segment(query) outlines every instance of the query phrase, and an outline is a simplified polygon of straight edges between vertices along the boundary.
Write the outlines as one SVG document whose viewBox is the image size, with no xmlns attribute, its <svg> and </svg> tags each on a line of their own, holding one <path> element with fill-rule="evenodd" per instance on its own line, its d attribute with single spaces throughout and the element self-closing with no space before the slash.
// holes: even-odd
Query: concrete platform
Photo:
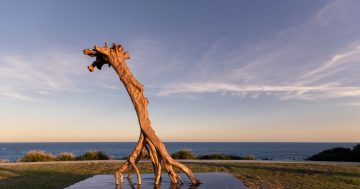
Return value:
<svg viewBox="0 0 360 189">
<path fill-rule="evenodd" d="M 124 178 L 124 182 L 117 186 L 115 185 L 114 176 L 112 175 L 96 175 L 92 177 L 79 182 L 65 189 L 247 189 L 247 187 L 239 180 L 234 177 L 228 173 L 218 172 L 213 173 L 197 173 L 195 174 L 203 183 L 197 186 L 191 185 L 191 183 L 185 174 L 179 174 L 185 183 L 182 185 L 178 184 L 178 185 L 171 184 L 169 180 L 168 175 L 163 174 L 163 179 L 160 185 L 154 185 L 154 174 L 142 174 L 142 184 L 138 185 L 136 181 L 136 175 L 132 175 L 132 179 L 130 180 Z"/>
</svg>

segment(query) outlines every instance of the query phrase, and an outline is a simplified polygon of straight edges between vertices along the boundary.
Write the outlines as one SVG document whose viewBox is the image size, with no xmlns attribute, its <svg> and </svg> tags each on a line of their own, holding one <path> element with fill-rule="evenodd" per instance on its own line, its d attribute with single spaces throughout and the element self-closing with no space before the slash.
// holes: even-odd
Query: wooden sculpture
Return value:
<svg viewBox="0 0 360 189">
<path fill-rule="evenodd" d="M 181 163 L 173 159 L 169 154 L 164 144 L 155 133 L 151 126 L 149 115 L 147 110 L 148 100 L 144 95 L 144 86 L 138 81 L 137 81 L 126 64 L 126 59 L 130 58 L 129 53 L 123 50 L 122 45 L 114 44 L 109 48 L 105 42 L 105 47 L 100 47 L 96 46 L 92 49 L 87 49 L 83 50 L 83 54 L 97 58 L 88 68 L 91 73 L 95 67 L 100 70 L 105 63 L 113 67 L 124 85 L 129 95 L 137 114 L 140 128 L 141 129 L 139 138 L 134 150 L 133 150 L 126 163 L 124 164 L 115 172 L 116 184 L 119 184 L 119 177 L 121 182 L 123 182 L 123 173 L 129 168 L 129 178 L 133 170 L 136 172 L 138 184 L 141 184 L 141 176 L 137 164 L 140 160 L 142 151 L 146 150 L 148 153 L 153 166 L 155 178 L 155 184 L 159 184 L 161 179 L 162 167 L 166 170 L 172 183 L 181 183 L 183 182 L 179 175 L 174 171 L 174 167 L 177 167 L 187 175 L 193 184 L 199 184 L 200 182 L 194 175 L 190 169 Z"/>
</svg>

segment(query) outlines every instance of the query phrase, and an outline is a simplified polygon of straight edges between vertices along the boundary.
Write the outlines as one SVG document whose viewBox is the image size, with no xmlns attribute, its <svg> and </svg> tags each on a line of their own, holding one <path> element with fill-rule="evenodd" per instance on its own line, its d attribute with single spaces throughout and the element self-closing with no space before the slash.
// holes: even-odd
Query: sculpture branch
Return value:
<svg viewBox="0 0 360 189">
<path fill-rule="evenodd" d="M 161 179 L 161 171 L 162 167 L 166 170 L 172 183 L 176 183 L 183 182 L 179 175 L 174 171 L 173 167 L 176 167 L 187 175 L 193 184 L 199 184 L 200 182 L 195 176 L 190 169 L 181 163 L 173 159 L 169 154 L 163 142 L 158 137 L 152 127 L 147 109 L 148 101 L 144 94 L 144 88 L 142 84 L 137 81 L 126 64 L 126 60 L 130 58 L 129 52 L 124 51 L 121 45 L 114 44 L 109 48 L 106 43 L 103 47 L 96 46 L 92 49 L 87 49 L 83 50 L 83 54 L 97 58 L 88 68 L 90 72 L 94 71 L 95 67 L 101 70 L 102 66 L 106 64 L 114 68 L 127 91 L 137 114 L 139 124 L 141 132 L 138 142 L 126 163 L 121 166 L 115 173 L 116 183 L 118 185 L 120 177 L 120 182 L 123 182 L 123 173 L 131 167 L 130 173 L 135 170 L 138 180 L 138 184 L 141 184 L 141 178 L 140 173 L 137 167 L 137 164 L 141 157 L 141 153 L 145 148 L 148 152 L 154 169 L 155 178 L 154 180 L 157 185 Z M 161 166 L 161 164 L 165 165 Z"/>
</svg>

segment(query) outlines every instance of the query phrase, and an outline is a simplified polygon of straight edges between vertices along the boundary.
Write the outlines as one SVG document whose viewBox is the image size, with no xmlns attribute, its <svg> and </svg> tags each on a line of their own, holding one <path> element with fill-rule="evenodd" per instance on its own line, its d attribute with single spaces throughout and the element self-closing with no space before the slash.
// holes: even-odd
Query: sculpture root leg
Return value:
<svg viewBox="0 0 360 189">
<path fill-rule="evenodd" d="M 165 148 L 161 145 L 157 146 L 152 143 L 149 138 L 145 136 L 143 132 L 141 132 L 138 142 L 135 147 L 133 151 L 129 157 L 126 163 L 124 164 L 116 171 L 115 176 L 116 180 L 116 184 L 119 184 L 119 177 L 121 182 L 123 182 L 123 173 L 128 169 L 128 178 L 132 178 L 130 177 L 134 170 L 137 176 L 137 180 L 138 184 L 141 184 L 141 176 L 137 165 L 142 156 L 142 151 L 146 150 L 150 158 L 152 164 L 155 177 L 155 184 L 159 184 L 161 180 L 162 170 L 162 163 L 164 166 L 164 168 L 168 174 L 170 179 L 172 183 L 183 183 L 183 181 L 179 175 L 174 171 L 173 167 L 176 167 L 187 175 L 193 184 L 200 184 L 200 182 L 186 166 L 179 162 L 173 159 L 167 152 Z"/>
</svg>

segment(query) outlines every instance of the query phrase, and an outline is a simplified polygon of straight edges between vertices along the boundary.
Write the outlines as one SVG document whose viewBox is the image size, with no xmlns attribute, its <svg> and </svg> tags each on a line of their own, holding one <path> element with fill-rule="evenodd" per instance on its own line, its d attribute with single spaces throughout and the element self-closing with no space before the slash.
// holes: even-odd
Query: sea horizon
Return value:
<svg viewBox="0 0 360 189">
<path fill-rule="evenodd" d="M 173 153 L 183 149 L 189 150 L 196 155 L 202 155 L 218 153 L 241 156 L 251 155 L 252 156 L 259 160 L 304 160 L 309 157 L 324 150 L 337 147 L 351 148 L 359 142 L 164 142 L 169 152 Z M 99 150 L 109 155 L 115 159 L 120 159 L 129 155 L 137 142 L 5 142 L 0 142 L 0 159 L 7 159 L 11 162 L 17 161 L 29 151 L 32 150 L 42 150 L 56 155 L 62 152 L 71 152 L 76 155 L 80 155 L 90 150 Z"/>
</svg>

